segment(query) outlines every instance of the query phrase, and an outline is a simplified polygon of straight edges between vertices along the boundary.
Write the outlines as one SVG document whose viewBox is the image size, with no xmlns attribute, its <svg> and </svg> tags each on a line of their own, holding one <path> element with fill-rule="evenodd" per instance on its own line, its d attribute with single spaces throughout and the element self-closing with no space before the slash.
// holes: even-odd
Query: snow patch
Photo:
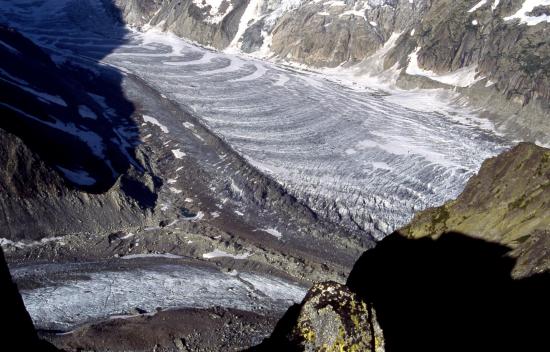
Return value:
<svg viewBox="0 0 550 352">
<path fill-rule="evenodd" d="M 183 257 L 178 255 L 167 253 L 146 253 L 142 254 L 139 254 L 125 255 L 119 258 L 126 260 L 144 258 L 163 258 L 174 259 L 183 258 Z"/>
<path fill-rule="evenodd" d="M 355 16 L 363 18 L 365 20 L 366 20 L 365 13 L 365 11 L 349 10 L 342 12 L 339 16 L 339 17 L 348 16 Z M 375 22 L 370 22 L 371 24 Z M 373 25 L 376 26 L 376 25 L 377 24 Z"/>
<path fill-rule="evenodd" d="M 449 85 L 460 87 L 469 87 L 485 77 L 476 77 L 477 65 L 462 68 L 446 74 L 438 74 L 432 71 L 422 69 L 418 65 L 418 52 L 422 49 L 418 47 L 414 52 L 409 55 L 409 63 L 406 69 L 406 74 L 426 77 L 432 80 Z"/>
<path fill-rule="evenodd" d="M 27 247 L 33 247 L 41 245 L 52 242 L 56 242 L 60 244 L 61 245 L 66 245 L 63 241 L 63 237 L 48 237 L 46 238 L 42 238 L 41 240 L 37 241 L 26 242 L 22 241 L 14 241 L 4 238 L 0 238 L 0 246 L 3 247 L 15 247 L 21 249 Z"/>
<path fill-rule="evenodd" d="M 216 249 L 212 251 L 207 253 L 205 253 L 201 256 L 206 259 L 212 259 L 216 258 L 227 257 L 232 258 L 238 260 L 242 260 L 246 259 L 251 256 L 251 254 L 247 252 L 243 254 L 237 255 L 232 254 Z"/>
<path fill-rule="evenodd" d="M 533 26 L 543 22 L 547 22 L 550 23 L 550 16 L 548 15 L 532 16 L 526 15 L 539 6 L 550 6 L 550 0 L 525 0 L 523 3 L 521 8 L 514 14 L 508 17 L 504 18 L 505 21 L 510 21 L 515 19 L 519 19 L 521 23 L 527 24 L 529 26 Z"/>
<path fill-rule="evenodd" d="M 483 6 L 487 3 L 487 0 L 482 0 L 478 3 L 467 12 L 471 13 L 475 11 Z"/>
<path fill-rule="evenodd" d="M 265 229 L 261 229 L 261 231 L 263 231 L 277 238 L 277 239 L 281 239 L 282 238 L 282 234 L 277 229 L 273 228 L 267 228 Z"/>
<path fill-rule="evenodd" d="M 86 118 L 95 120 L 97 119 L 97 115 L 87 106 L 83 105 L 79 105 L 78 110 L 80 115 L 84 118 Z"/>
<path fill-rule="evenodd" d="M 56 167 L 64 174 L 65 178 L 74 183 L 79 185 L 86 186 L 90 186 L 96 183 L 96 180 L 92 177 L 85 171 L 81 170 L 71 170 L 58 166 Z"/>
<path fill-rule="evenodd" d="M 164 125 L 160 123 L 157 119 L 151 116 L 147 115 L 142 115 L 144 122 L 149 123 L 150 123 L 157 126 L 165 133 L 169 133 L 169 129 Z"/>
<path fill-rule="evenodd" d="M 50 94 L 36 90 L 32 88 L 24 86 L 19 86 L 22 90 L 26 91 L 34 95 L 41 101 L 47 103 L 51 103 L 62 106 L 62 107 L 66 107 L 68 106 L 66 102 L 59 96 Z"/>
<path fill-rule="evenodd" d="M 187 155 L 179 149 L 174 149 L 170 151 L 173 153 L 174 157 L 178 159 L 182 159 L 182 158 Z"/>
<path fill-rule="evenodd" d="M 205 20 L 210 23 L 217 23 L 221 22 L 226 15 L 233 10 L 233 5 L 227 0 L 193 0 L 193 4 L 202 9 L 209 7 L 209 11 L 208 13 L 209 17 Z M 226 3 L 226 7 L 222 12 L 220 8 L 223 3 Z"/>
</svg>

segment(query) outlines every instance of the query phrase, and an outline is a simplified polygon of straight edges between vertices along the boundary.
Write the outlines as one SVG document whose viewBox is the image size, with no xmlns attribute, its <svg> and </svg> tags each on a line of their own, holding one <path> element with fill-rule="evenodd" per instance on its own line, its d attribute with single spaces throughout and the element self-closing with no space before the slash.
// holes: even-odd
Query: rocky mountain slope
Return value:
<svg viewBox="0 0 550 352">
<path fill-rule="evenodd" d="M 47 236 L 112 231 L 125 227 L 145 225 L 150 222 L 152 208 L 155 204 L 157 184 L 152 170 L 143 154 L 138 150 L 136 128 L 129 118 L 133 110 L 132 105 L 117 96 L 121 94 L 117 87 L 118 75 L 108 70 L 96 74 L 70 64 L 57 64 L 40 48 L 12 28 L 1 26 L 0 31 L 2 67 L 0 71 L 1 110 L 4 117 L 0 123 L 0 215 L 0 237 L 15 241 L 23 239 L 40 239 Z"/>
<path fill-rule="evenodd" d="M 523 143 L 497 157 L 486 161 L 477 176 L 473 177 L 460 197 L 444 206 L 419 213 L 411 224 L 384 239 L 373 249 L 366 252 L 356 263 L 345 286 L 329 282 L 315 285 L 301 304 L 291 308 L 280 322 L 271 337 L 252 350 L 265 351 L 276 348 L 299 351 L 324 350 L 404 351 L 413 350 L 436 351 L 483 351 L 494 349 L 509 351 L 520 349 L 532 351 L 542 350 L 546 343 L 544 327 L 538 322 L 550 313 L 550 305 L 547 300 L 550 284 L 548 242 L 550 227 L 548 222 L 550 173 L 548 158 L 550 151 L 532 144 Z"/>
<path fill-rule="evenodd" d="M 279 0 L 223 1 L 203 0 L 169 1 L 117 0 L 117 4 L 123 11 L 124 20 L 145 30 L 154 27 L 173 32 L 185 38 L 219 49 L 235 49 L 254 55 L 317 68 L 338 66 L 352 71 L 358 81 L 364 76 L 374 75 L 387 77 L 382 70 L 392 74 L 391 83 L 403 88 L 449 88 L 458 91 L 468 104 L 480 109 L 497 127 L 521 139 L 549 143 L 550 125 L 547 118 L 550 101 L 548 67 L 550 52 L 547 34 L 550 27 L 550 5 L 549 1 L 497 0 L 484 1 L 468 0 L 425 0 L 283 1 Z"/>
</svg>

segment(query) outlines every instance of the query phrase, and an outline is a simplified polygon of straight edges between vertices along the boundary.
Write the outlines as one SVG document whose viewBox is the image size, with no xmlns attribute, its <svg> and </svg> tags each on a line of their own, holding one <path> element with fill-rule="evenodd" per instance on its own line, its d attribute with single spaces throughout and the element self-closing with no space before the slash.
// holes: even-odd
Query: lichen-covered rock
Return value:
<svg viewBox="0 0 550 352">
<path fill-rule="evenodd" d="M 545 272 L 550 272 L 550 229 L 546 230 L 537 230 L 528 235 L 528 237 L 511 252 L 512 256 L 517 258 L 516 266 L 513 274 L 516 277 L 528 277 Z"/>
<path fill-rule="evenodd" d="M 384 339 L 373 308 L 345 286 L 334 282 L 316 283 L 309 291 L 301 304 L 289 310 L 286 317 L 282 319 L 272 337 L 252 350 L 265 351 L 279 349 L 294 351 L 321 351 L 325 352 L 338 351 L 365 351 L 380 352 L 384 351 Z"/>
<path fill-rule="evenodd" d="M 376 316 L 373 309 L 353 293 L 345 286 L 332 282 L 325 282 L 314 285 L 310 290 L 303 303 L 296 327 L 292 331 L 292 338 L 301 340 L 305 351 L 383 351 L 383 339 L 381 331 L 376 320 Z"/>
</svg>

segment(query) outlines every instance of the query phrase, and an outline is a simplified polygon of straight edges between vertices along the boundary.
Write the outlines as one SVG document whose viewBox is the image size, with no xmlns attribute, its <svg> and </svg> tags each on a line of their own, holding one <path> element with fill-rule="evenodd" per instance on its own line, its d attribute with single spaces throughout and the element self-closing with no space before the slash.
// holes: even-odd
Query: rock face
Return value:
<svg viewBox="0 0 550 352">
<path fill-rule="evenodd" d="M 523 1 L 512 0 L 479 2 L 479 7 L 475 1 L 453 1 L 439 0 L 432 2 L 422 21 L 415 26 L 411 32 L 401 36 L 393 52 L 388 57 L 385 67 L 390 67 L 398 61 L 408 74 L 419 74 L 411 67 L 413 56 L 421 70 L 430 71 L 427 75 L 438 81 L 465 87 L 473 87 L 475 79 L 481 81 L 478 88 L 468 90 L 483 97 L 472 98 L 474 102 L 497 114 L 515 116 L 514 118 L 495 121 L 497 125 L 503 125 L 515 130 L 521 130 L 528 140 L 547 140 L 549 131 L 548 117 L 550 79 L 549 72 L 550 44 L 547 39 L 550 25 L 543 17 L 530 13 L 528 20 L 520 19 L 529 9 L 522 8 Z M 443 77 L 449 72 L 464 76 L 469 68 L 473 78 L 467 83 L 457 83 Z M 505 97 L 496 105 L 492 93 Z M 528 127 L 533 125 L 537 126 L 538 130 Z"/>
<path fill-rule="evenodd" d="M 313 351 L 384 351 L 384 340 L 373 309 L 345 286 L 334 282 L 317 283 L 311 288 L 301 305 L 292 307 L 278 325 L 271 338 L 252 350 L 276 350 Z"/>
<path fill-rule="evenodd" d="M 462 194 L 456 199 L 440 207 L 428 209 L 417 214 L 410 224 L 399 232 L 410 238 L 420 238 L 428 236 L 435 238 L 446 232 L 453 231 L 512 247 L 519 256 L 517 269 L 519 273 L 528 273 L 547 270 L 549 266 L 548 259 L 541 260 L 542 248 L 548 248 L 545 244 L 550 226 L 550 150 L 528 143 L 522 143 L 503 154 L 485 161 L 477 175 L 471 178 Z"/>
<path fill-rule="evenodd" d="M 393 33 L 401 33 L 413 27 L 421 18 L 427 7 L 428 1 L 390 1 L 384 2 L 372 1 L 356 1 L 348 3 L 340 2 L 307 2 L 295 10 L 282 17 L 273 30 L 273 40 L 272 49 L 279 57 L 317 67 L 334 67 L 344 63 L 349 64 L 357 63 L 367 58 L 387 42 Z"/>
<path fill-rule="evenodd" d="M 133 105 L 126 101 L 117 87 L 121 76 L 108 70 L 94 73 L 72 65 L 54 62 L 42 49 L 13 29 L 1 26 L 0 38 L 5 45 L 0 46 L 0 54 L 3 64 L 0 74 L 0 89 L 2 96 L 0 107 L 4 117 L 0 123 L 0 236 L 12 241 L 38 239 L 52 235 L 111 232 L 126 226 L 139 226 L 148 222 L 156 199 L 155 190 L 158 185 L 145 157 L 139 150 L 137 129 L 130 117 L 133 111 Z"/>
<path fill-rule="evenodd" d="M 158 26 L 165 31 L 171 31 L 177 35 L 205 45 L 220 49 L 227 48 L 237 33 L 240 19 L 248 4 L 248 0 L 223 0 L 219 1 L 189 0 L 152 1 L 146 0 L 116 0 L 115 2 L 121 10 L 125 20 L 131 24 L 147 28 L 151 26 Z"/>
<path fill-rule="evenodd" d="M 21 139 L 0 129 L 0 165 L 4 165 L 0 173 L 0 236 L 15 242 L 16 247 L 19 240 L 39 240 L 45 237 L 69 234 L 90 233 L 106 233 L 128 227 L 133 227 L 147 224 L 151 217 L 151 212 L 131 195 L 132 191 L 125 191 L 126 187 L 136 187 L 134 195 L 139 195 L 140 182 L 147 182 L 146 178 L 135 172 L 119 179 L 111 189 L 101 194 L 92 194 L 76 189 L 23 143 Z"/>
</svg>

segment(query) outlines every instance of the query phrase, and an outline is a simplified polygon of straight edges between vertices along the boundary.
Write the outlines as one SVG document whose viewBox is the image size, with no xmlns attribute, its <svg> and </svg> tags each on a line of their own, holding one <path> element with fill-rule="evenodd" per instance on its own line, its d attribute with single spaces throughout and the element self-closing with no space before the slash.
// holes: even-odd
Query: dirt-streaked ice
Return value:
<svg viewBox="0 0 550 352">
<path fill-rule="evenodd" d="M 213 269 L 187 265 L 159 264 L 140 269 L 89 271 L 76 264 L 70 267 L 59 264 L 12 268 L 12 274 L 16 280 L 24 280 L 27 276 L 42 272 L 41 276 L 45 282 L 35 288 L 21 290 L 25 305 L 37 327 L 49 329 L 69 329 L 79 324 L 105 318 L 112 315 L 125 314 L 137 308 L 152 312 L 158 307 L 169 308 L 182 307 L 205 308 L 216 306 L 246 310 L 272 309 L 285 310 L 289 304 L 301 301 L 306 293 L 304 288 L 287 281 L 273 277 L 262 276 L 250 273 L 242 273 L 232 276 Z M 59 274 L 68 269 L 77 275 L 62 280 Z M 144 259 L 135 255 L 133 259 Z"/>
<path fill-rule="evenodd" d="M 270 176 L 322 217 L 359 231 L 371 232 L 380 237 L 407 222 L 416 210 L 440 204 L 459 195 L 467 181 L 479 168 L 483 160 L 500 152 L 509 145 L 472 112 L 457 106 L 450 107 L 438 99 L 439 91 L 409 92 L 374 89 L 370 87 L 339 82 L 317 73 L 302 72 L 252 58 L 214 51 L 196 46 L 171 34 L 152 28 L 144 33 L 130 30 L 126 42 L 116 48 L 103 62 L 138 76 L 165 96 L 199 118 L 204 125 L 226 141 L 252 165 Z M 26 32 L 58 55 L 85 56 L 93 57 L 99 45 L 111 44 L 109 36 L 90 32 L 69 32 L 62 45 L 44 33 L 36 19 L 36 28 L 24 23 Z M 439 77 L 445 82 L 460 86 L 469 85 L 476 81 L 475 68 L 451 77 Z M 378 66 L 399 35 L 395 33 L 385 46 L 363 66 Z M 27 15 L 38 19 L 39 15 L 21 11 L 18 18 L 23 21 Z M 68 20 L 61 12 L 56 21 L 60 27 Z M 168 126 L 175 122 L 156 120 L 161 126 Z M 288 1 L 291 8 L 297 1 Z M 428 74 L 417 69 L 416 74 Z M 174 153 L 175 158 L 184 156 Z M 179 136 L 170 136 L 176 141 Z"/>
</svg>

